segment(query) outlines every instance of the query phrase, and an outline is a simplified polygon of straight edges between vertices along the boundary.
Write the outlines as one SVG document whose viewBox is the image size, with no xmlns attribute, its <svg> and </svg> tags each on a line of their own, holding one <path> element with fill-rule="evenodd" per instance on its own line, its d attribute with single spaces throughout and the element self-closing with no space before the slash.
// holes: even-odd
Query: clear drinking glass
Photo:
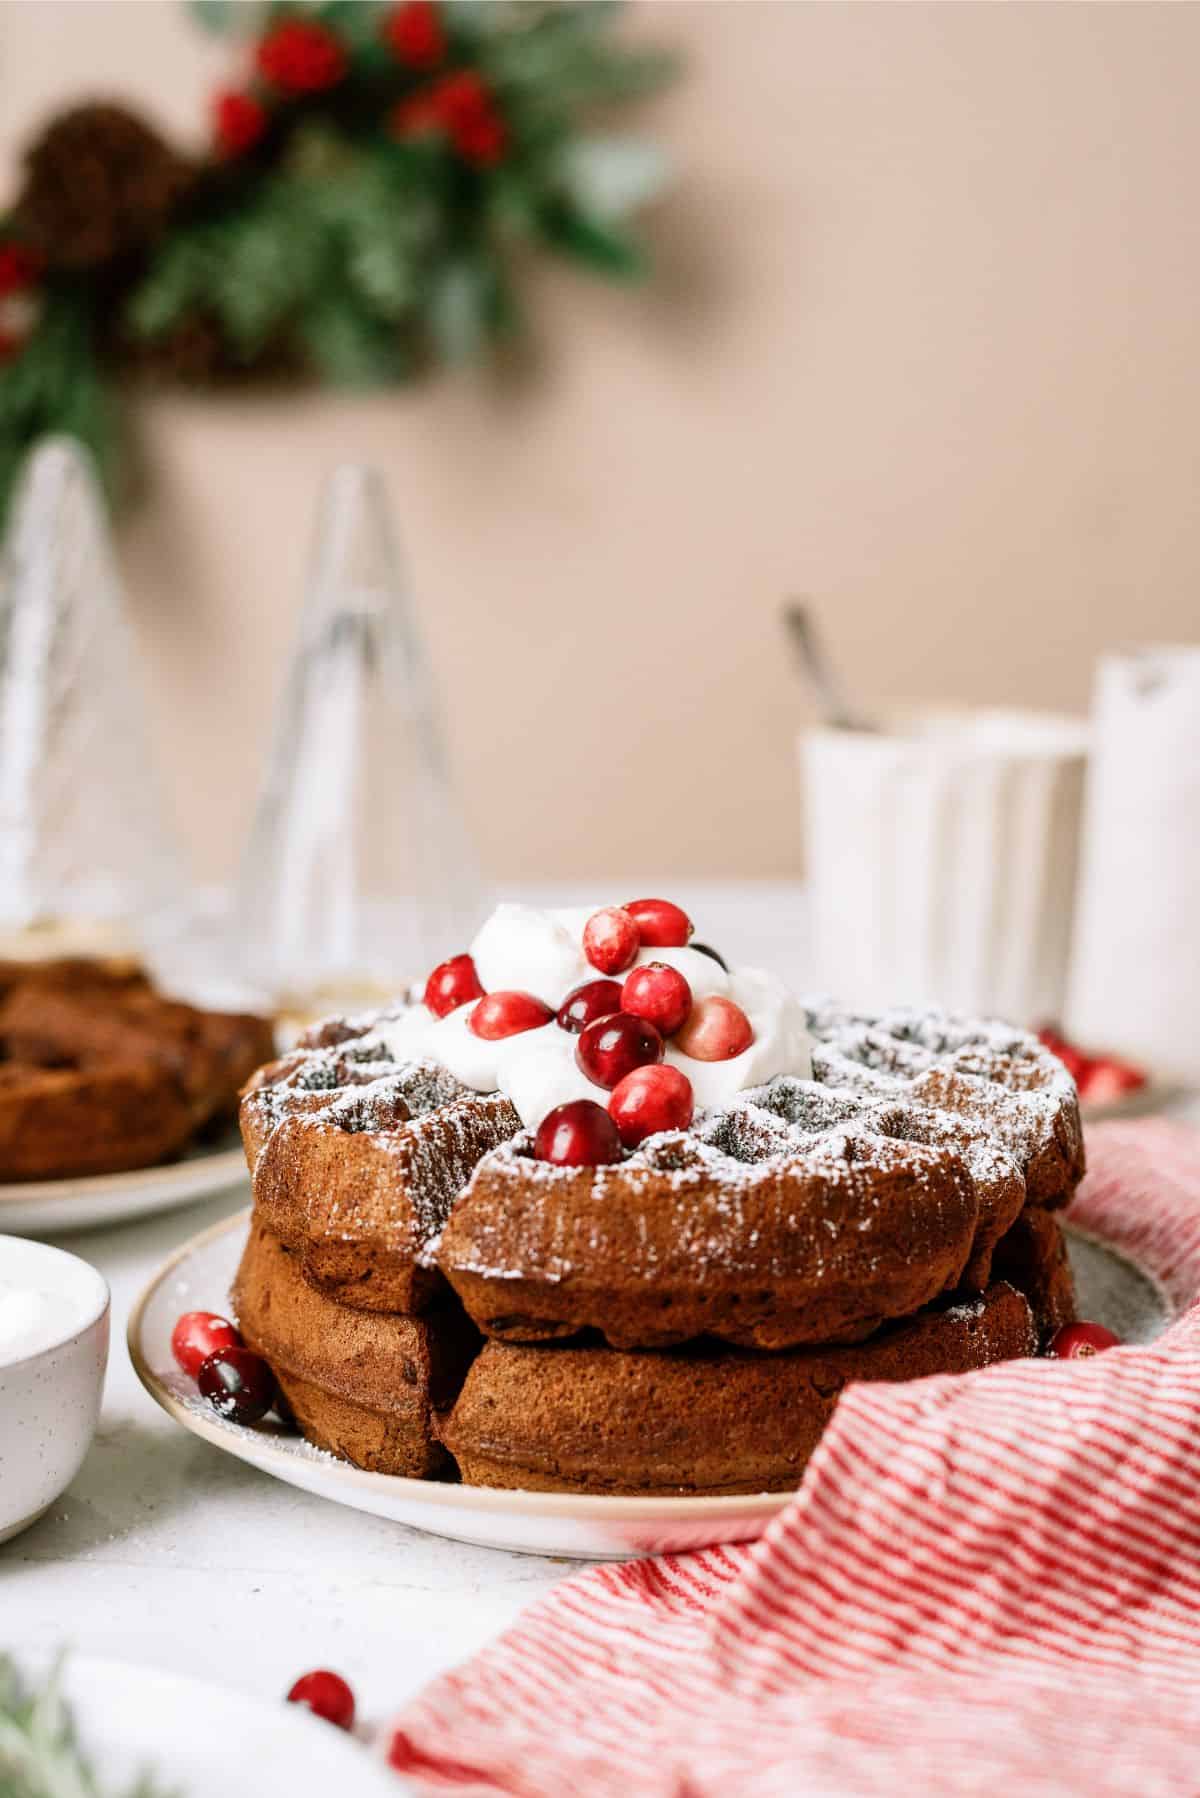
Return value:
<svg viewBox="0 0 1200 1798">
<path fill-rule="evenodd" d="M 347 464 L 332 474 L 320 510 L 305 600 L 279 707 L 264 781 L 241 869 L 236 906 L 237 935 L 246 976 L 285 1006 L 303 1013 L 384 996 L 468 942 L 485 908 L 481 880 L 449 778 L 436 696 L 402 576 L 382 483 L 374 470 Z"/>
</svg>

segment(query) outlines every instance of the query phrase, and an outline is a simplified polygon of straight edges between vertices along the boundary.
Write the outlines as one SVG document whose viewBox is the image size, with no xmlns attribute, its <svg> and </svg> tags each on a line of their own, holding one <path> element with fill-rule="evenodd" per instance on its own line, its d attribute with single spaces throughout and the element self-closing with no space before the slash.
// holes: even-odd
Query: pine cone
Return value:
<svg viewBox="0 0 1200 1798">
<path fill-rule="evenodd" d="M 25 154 L 26 183 L 17 207 L 24 234 L 43 253 L 48 267 L 69 270 L 92 270 L 117 261 L 150 245 L 158 238 L 193 179 L 193 171 L 154 130 L 134 114 L 115 104 L 95 103 L 80 106 L 58 116 Z"/>
</svg>

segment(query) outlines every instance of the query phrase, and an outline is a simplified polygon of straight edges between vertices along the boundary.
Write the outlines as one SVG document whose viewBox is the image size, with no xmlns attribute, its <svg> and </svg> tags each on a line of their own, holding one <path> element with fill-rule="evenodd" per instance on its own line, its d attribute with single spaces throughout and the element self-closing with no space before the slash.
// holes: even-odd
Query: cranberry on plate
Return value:
<svg viewBox="0 0 1200 1798">
<path fill-rule="evenodd" d="M 482 997 L 484 992 L 471 954 L 460 954 L 441 963 L 429 974 L 424 991 L 424 1002 L 428 1010 L 440 1019 L 466 1003 Z"/>
<path fill-rule="evenodd" d="M 197 1373 L 197 1383 L 200 1391 L 222 1418 L 242 1424 L 252 1424 L 261 1420 L 274 1405 L 277 1395 L 275 1379 L 266 1361 L 245 1346 L 234 1346 L 217 1350 L 202 1363 Z"/>
<path fill-rule="evenodd" d="M 1120 1338 L 1104 1326 L 1093 1322 L 1079 1321 L 1062 1326 L 1055 1334 L 1048 1345 L 1047 1351 L 1052 1357 L 1069 1359 L 1090 1357 L 1106 1350 L 1120 1345 Z"/>
<path fill-rule="evenodd" d="M 467 1024 L 474 1035 L 485 1040 L 500 1040 L 550 1023 L 556 1014 L 549 1007 L 531 993 L 515 990 L 499 990 L 487 994 L 475 1005 Z"/>
<path fill-rule="evenodd" d="M 582 938 L 585 955 L 592 966 L 607 975 L 619 973 L 631 966 L 642 943 L 637 923 L 626 909 L 619 907 L 605 907 L 592 914 L 585 925 Z"/>
<path fill-rule="evenodd" d="M 287 1694 L 287 1702 L 304 1706 L 317 1716 L 339 1728 L 348 1731 L 353 1727 L 355 1713 L 355 1701 L 352 1689 L 340 1675 L 326 1669 L 318 1669 L 307 1673 L 297 1679 Z"/>
<path fill-rule="evenodd" d="M 622 1009 L 622 984 L 617 980 L 600 979 L 587 982 L 573 989 L 567 996 L 556 1014 L 559 1026 L 570 1033 L 577 1034 L 598 1018 L 610 1015 Z"/>
<path fill-rule="evenodd" d="M 623 908 L 636 922 L 642 947 L 681 947 L 687 945 L 693 933 L 693 925 L 685 912 L 671 901 L 657 898 L 646 898 L 628 902 Z"/>
<path fill-rule="evenodd" d="M 593 1101 L 584 1099 L 567 1103 L 550 1110 L 536 1132 L 534 1148 L 539 1159 L 558 1166 L 577 1167 L 603 1165 L 618 1161 L 621 1157 L 621 1141 L 616 1124 L 603 1107 Z"/>
<path fill-rule="evenodd" d="M 236 1327 L 224 1317 L 208 1312 L 197 1311 L 182 1314 L 173 1328 L 171 1339 L 171 1348 L 174 1359 L 183 1372 L 195 1379 L 203 1362 L 216 1351 L 242 1346 L 242 1339 Z"/>
<path fill-rule="evenodd" d="M 664 1131 L 685 1129 L 691 1124 L 694 1108 L 694 1096 L 691 1082 L 681 1070 L 665 1063 L 637 1068 L 626 1076 L 613 1091 L 609 1103 L 609 1111 L 625 1147 L 634 1148 L 649 1136 Z"/>
<path fill-rule="evenodd" d="M 662 1037 L 656 1028 L 644 1019 L 623 1010 L 609 1016 L 603 1017 L 588 1025 L 579 1037 L 576 1049 L 577 1064 L 588 1079 L 600 1086 L 613 1089 L 633 1068 L 662 1061 L 664 1049 Z"/>
<path fill-rule="evenodd" d="M 620 1008 L 648 1020 L 665 1038 L 674 1035 L 685 1022 L 692 1008 L 692 991 L 686 977 L 676 969 L 662 962 L 651 962 L 631 970 L 622 987 Z"/>
</svg>

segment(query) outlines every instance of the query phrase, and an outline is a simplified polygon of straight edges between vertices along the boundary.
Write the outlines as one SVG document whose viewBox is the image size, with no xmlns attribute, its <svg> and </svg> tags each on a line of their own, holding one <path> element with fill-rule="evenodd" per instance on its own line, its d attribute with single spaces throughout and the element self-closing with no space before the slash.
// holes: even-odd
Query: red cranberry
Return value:
<svg viewBox="0 0 1200 1798">
<path fill-rule="evenodd" d="M 347 1682 L 336 1673 L 322 1669 L 306 1673 L 295 1682 L 287 1694 L 287 1702 L 304 1706 L 317 1716 L 339 1728 L 348 1731 L 352 1728 L 355 1714 L 355 1702 L 353 1693 Z"/>
<path fill-rule="evenodd" d="M 694 1108 L 693 1085 L 683 1072 L 669 1064 L 638 1067 L 620 1082 L 610 1097 L 609 1113 L 616 1125 L 622 1142 L 628 1148 L 634 1148 L 647 1137 L 662 1131 L 686 1129 L 691 1124 Z"/>
<path fill-rule="evenodd" d="M 473 959 L 469 954 L 461 954 L 439 964 L 428 977 L 423 995 L 425 1005 L 436 1017 L 441 1018 L 468 1002 L 482 997 L 484 993 Z"/>
<path fill-rule="evenodd" d="M 649 898 L 628 902 L 623 909 L 633 917 L 637 925 L 642 947 L 682 947 L 688 944 L 693 933 L 693 926 L 685 911 L 668 900 Z"/>
<path fill-rule="evenodd" d="M 636 1067 L 661 1061 L 664 1051 L 663 1041 L 657 1029 L 644 1019 L 624 1011 L 599 1019 L 587 1026 L 580 1036 L 576 1047 L 576 1061 L 583 1073 L 596 1084 L 612 1089 Z"/>
<path fill-rule="evenodd" d="M 603 1107 L 593 1101 L 584 1099 L 571 1102 L 555 1108 L 548 1113 L 537 1130 L 534 1147 L 538 1158 L 556 1165 L 573 1167 L 600 1165 L 618 1161 L 621 1156 L 621 1143 L 616 1124 Z"/>
<path fill-rule="evenodd" d="M 626 978 L 622 991 L 620 1008 L 652 1022 L 664 1037 L 673 1035 L 684 1023 L 692 1008 L 692 991 L 687 979 L 676 969 L 662 962 L 652 962 L 634 969 Z"/>
<path fill-rule="evenodd" d="M 478 1001 L 467 1024 L 473 1034 L 485 1040 L 497 1040 L 543 1026 L 553 1020 L 555 1013 L 538 998 L 526 992 L 513 990 L 502 990 L 489 993 Z"/>
<path fill-rule="evenodd" d="M 695 1059 L 709 1062 L 729 1059 L 744 1052 L 754 1040 L 753 1029 L 744 1011 L 731 1000 L 719 995 L 711 995 L 695 1003 L 686 1022 L 676 1036 L 676 1046 L 685 1054 Z"/>
<path fill-rule="evenodd" d="M 609 907 L 597 911 L 589 919 L 583 931 L 583 948 L 588 961 L 604 974 L 616 974 L 631 966 L 642 943 L 638 926 L 627 910 L 617 907 Z"/>
<path fill-rule="evenodd" d="M 557 1022 L 564 1030 L 577 1034 L 598 1018 L 612 1014 L 622 1009 L 622 984 L 613 980 L 595 980 L 581 985 L 568 994 L 557 1014 Z"/>
<path fill-rule="evenodd" d="M 203 1361 L 217 1351 L 242 1346 L 242 1338 L 232 1323 L 216 1314 L 198 1311 L 182 1314 L 174 1327 L 171 1338 L 172 1355 L 182 1371 L 195 1378 Z"/>
<path fill-rule="evenodd" d="M 1112 1103 L 1146 1085 L 1146 1076 L 1140 1069 L 1111 1057 L 1100 1057 L 1089 1062 L 1080 1076 L 1076 1076 L 1080 1098 L 1093 1105 Z"/>
<path fill-rule="evenodd" d="M 1047 1352 L 1054 1357 L 1070 1359 L 1091 1357 L 1103 1351 L 1120 1345 L 1120 1338 L 1104 1326 L 1091 1322 L 1081 1321 L 1065 1325 L 1058 1330 L 1050 1341 Z"/>
<path fill-rule="evenodd" d="M 274 1377 L 264 1359 L 243 1346 L 232 1346 L 218 1350 L 205 1359 L 198 1370 L 197 1381 L 201 1393 L 222 1417 L 243 1424 L 257 1423 L 275 1404 L 276 1388 Z"/>
</svg>

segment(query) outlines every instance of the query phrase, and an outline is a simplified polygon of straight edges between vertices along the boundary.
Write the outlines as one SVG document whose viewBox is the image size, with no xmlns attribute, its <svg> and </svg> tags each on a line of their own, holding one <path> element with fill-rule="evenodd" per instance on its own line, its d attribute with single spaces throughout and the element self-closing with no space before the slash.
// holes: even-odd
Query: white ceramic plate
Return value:
<svg viewBox="0 0 1200 1798">
<path fill-rule="evenodd" d="M 170 1351 L 170 1332 L 180 1312 L 194 1308 L 224 1312 L 247 1231 L 248 1211 L 217 1224 L 181 1248 L 160 1267 L 132 1309 L 127 1333 L 133 1366 L 152 1397 L 191 1432 L 284 1481 L 335 1502 L 451 1538 L 487 1546 L 559 1556 L 606 1559 L 675 1551 L 756 1537 L 789 1500 L 786 1493 L 742 1497 L 617 1497 L 504 1491 L 367 1473 L 316 1449 L 270 1421 L 251 1428 L 222 1420 L 199 1396 L 192 1381 L 176 1370 Z M 1169 1318 L 1160 1292 L 1139 1270 L 1103 1245 L 1070 1233 L 1082 1314 L 1106 1322 L 1127 1341 L 1149 1340 L 1164 1328 Z"/>
<path fill-rule="evenodd" d="M 246 1163 L 236 1135 L 213 1148 L 191 1151 L 177 1162 L 155 1168 L 98 1176 L 0 1185 L 0 1232 L 41 1237 L 63 1234 L 97 1225 L 116 1223 L 175 1208 L 234 1189 L 246 1179 Z"/>
<path fill-rule="evenodd" d="M 411 1788 L 388 1772 L 360 1742 L 294 1705 L 258 1701 L 217 1686 L 139 1666 L 71 1654 L 62 1669 L 62 1686 L 80 1749 L 91 1764 L 102 1793 L 127 1793 L 141 1776 L 152 1778 L 154 1792 L 181 1798 L 263 1798 L 264 1792 L 289 1794 L 289 1798 L 328 1798 L 331 1791 L 352 1794 L 355 1798 L 394 1798 Z M 45 1677 L 41 1663 L 21 1664 L 26 1677 Z"/>
</svg>

